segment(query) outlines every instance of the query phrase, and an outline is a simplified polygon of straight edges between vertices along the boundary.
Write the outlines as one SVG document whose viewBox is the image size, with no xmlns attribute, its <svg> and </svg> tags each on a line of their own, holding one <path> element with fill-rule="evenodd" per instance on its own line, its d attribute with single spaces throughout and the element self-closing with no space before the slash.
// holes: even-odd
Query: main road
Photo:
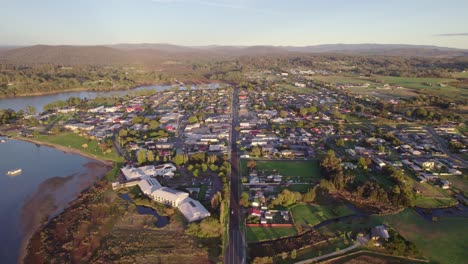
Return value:
<svg viewBox="0 0 468 264">
<path fill-rule="evenodd" d="M 240 181 L 239 174 L 240 176 L 239 165 L 239 154 L 237 148 L 238 132 L 235 128 L 239 125 L 238 118 L 238 87 L 233 87 L 232 110 L 231 139 L 231 163 L 230 186 L 230 193 L 229 232 L 229 242 L 225 257 L 224 263 L 235 264 L 246 263 L 246 253 L 245 236 L 243 230 L 240 229 L 241 221 L 239 201 L 239 187 Z"/>
</svg>

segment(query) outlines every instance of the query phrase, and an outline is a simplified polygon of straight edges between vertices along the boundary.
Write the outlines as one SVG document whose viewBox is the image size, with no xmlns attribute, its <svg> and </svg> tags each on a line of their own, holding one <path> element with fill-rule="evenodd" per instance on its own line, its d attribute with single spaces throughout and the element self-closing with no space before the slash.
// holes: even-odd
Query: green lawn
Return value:
<svg viewBox="0 0 468 264">
<path fill-rule="evenodd" d="M 467 248 L 468 242 L 468 230 L 467 219 L 462 217 L 440 217 L 438 221 L 434 223 L 425 220 L 417 214 L 414 210 L 408 209 L 398 214 L 385 216 L 381 217 L 383 221 L 387 223 L 399 232 L 404 238 L 413 242 L 423 253 L 428 258 L 436 263 L 445 263 L 450 264 L 465 263 L 468 258 L 468 252 Z"/>
<path fill-rule="evenodd" d="M 377 79 L 389 84 L 394 85 L 398 85 L 406 88 L 421 89 L 435 89 L 440 87 L 439 84 L 444 83 L 452 82 L 457 80 L 453 79 L 433 78 L 415 78 L 403 77 L 383 76 L 376 76 Z"/>
<path fill-rule="evenodd" d="M 294 160 L 288 161 L 269 161 L 257 160 L 256 162 L 257 166 L 256 167 L 257 171 L 266 170 L 276 170 L 282 175 L 286 177 L 285 180 L 298 180 L 302 182 L 308 182 L 312 180 L 316 180 L 317 181 L 321 179 L 321 175 L 319 167 L 318 161 L 309 160 L 299 161 Z M 248 160 L 242 158 L 241 163 L 242 175 L 248 175 L 248 170 L 246 166 Z"/>
<path fill-rule="evenodd" d="M 357 77 L 349 76 L 343 76 L 334 75 L 330 76 L 313 76 L 312 79 L 320 81 L 329 83 L 346 84 L 357 84 L 372 83 L 372 81 L 360 78 L 356 76 Z"/>
<path fill-rule="evenodd" d="M 421 198 L 417 198 L 415 202 L 415 206 L 423 208 L 437 208 L 448 207 L 453 206 L 457 204 L 457 201 L 454 199 L 449 197 L 447 198 L 441 198 L 423 197 L 419 197 Z"/>
<path fill-rule="evenodd" d="M 113 149 L 110 153 L 103 153 L 101 149 L 100 149 L 96 140 L 89 140 L 76 134 L 69 132 L 56 135 L 40 135 L 33 139 L 40 141 L 48 143 L 62 146 L 78 150 L 84 153 L 89 154 L 98 158 L 117 162 L 122 160 L 116 153 Z M 87 148 L 83 148 L 83 144 L 87 144 L 88 146 Z"/>
<path fill-rule="evenodd" d="M 451 75 L 455 78 L 468 78 L 468 71 L 466 72 L 460 72 L 454 73 Z"/>
<path fill-rule="evenodd" d="M 313 226 L 318 224 L 326 220 L 353 214 L 353 211 L 343 205 L 317 205 L 302 204 L 291 207 L 290 210 L 296 226 L 302 226 L 304 225 L 309 226 Z"/>
<path fill-rule="evenodd" d="M 268 240 L 272 240 L 277 239 L 283 237 L 295 235 L 297 234 L 296 229 L 293 227 L 256 227 L 246 226 L 246 238 L 247 242 L 256 242 Z"/>
</svg>

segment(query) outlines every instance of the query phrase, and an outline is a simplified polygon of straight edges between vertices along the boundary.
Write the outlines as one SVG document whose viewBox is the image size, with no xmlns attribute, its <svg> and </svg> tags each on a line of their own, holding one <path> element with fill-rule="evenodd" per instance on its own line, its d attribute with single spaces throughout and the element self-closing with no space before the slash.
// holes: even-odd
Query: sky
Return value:
<svg viewBox="0 0 468 264">
<path fill-rule="evenodd" d="M 348 44 L 371 43 L 433 45 L 468 49 L 468 0 L 261 0 L 0 0 L 0 45 L 30 45 L 39 44 L 62 45 L 94 45 L 124 43 L 167 43 L 190 46 L 207 45 L 257 45 L 300 46 L 343 43 Z"/>
</svg>

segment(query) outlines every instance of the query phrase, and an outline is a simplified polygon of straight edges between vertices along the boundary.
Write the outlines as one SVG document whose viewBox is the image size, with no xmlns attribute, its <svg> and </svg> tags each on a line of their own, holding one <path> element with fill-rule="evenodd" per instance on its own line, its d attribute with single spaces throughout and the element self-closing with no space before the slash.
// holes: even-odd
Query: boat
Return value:
<svg viewBox="0 0 468 264">
<path fill-rule="evenodd" d="M 19 169 L 9 170 L 7 173 L 7 175 L 11 176 L 15 176 L 21 173 L 22 171 L 22 169 L 21 168 L 17 168 Z"/>
</svg>

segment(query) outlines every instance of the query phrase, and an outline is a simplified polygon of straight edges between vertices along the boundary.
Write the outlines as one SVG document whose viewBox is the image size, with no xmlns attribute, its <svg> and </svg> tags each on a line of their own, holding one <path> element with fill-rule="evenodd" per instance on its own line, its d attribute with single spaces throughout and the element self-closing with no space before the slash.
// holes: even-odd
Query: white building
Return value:
<svg viewBox="0 0 468 264">
<path fill-rule="evenodd" d="M 178 207 L 182 202 L 184 199 L 188 198 L 189 194 L 185 192 L 183 192 L 173 189 L 167 187 L 163 187 L 156 190 L 151 193 L 151 197 L 157 202 L 158 202 L 175 207 Z"/>
<path fill-rule="evenodd" d="M 138 185 L 143 193 L 148 196 L 151 196 L 152 193 L 158 189 L 162 188 L 161 184 L 155 179 L 153 178 L 148 177 L 144 177 L 141 181 L 138 182 Z"/>
<path fill-rule="evenodd" d="M 121 169 L 122 172 L 127 180 L 138 180 L 138 185 L 143 193 L 155 201 L 161 203 L 174 207 L 177 207 L 184 217 L 190 222 L 202 219 L 210 216 L 210 214 L 204 206 L 199 202 L 190 198 L 188 193 L 162 186 L 157 179 L 150 177 L 173 175 L 173 173 L 176 169 L 173 164 L 169 163 L 157 166 L 143 166 L 138 168 L 127 166 Z"/>
<path fill-rule="evenodd" d="M 135 168 L 136 167 L 127 166 L 121 169 L 122 172 L 127 180 L 132 180 L 141 179 L 146 176 L 149 177 L 163 176 L 166 177 L 173 177 L 174 175 L 173 171 L 176 171 L 176 167 L 173 164 L 169 163 L 168 163 L 156 166 L 151 165 L 139 167 Z"/>
<path fill-rule="evenodd" d="M 178 207 L 178 209 L 187 220 L 189 222 L 190 222 L 202 219 L 210 216 L 210 214 L 200 202 L 191 198 L 186 198 Z"/>
</svg>

